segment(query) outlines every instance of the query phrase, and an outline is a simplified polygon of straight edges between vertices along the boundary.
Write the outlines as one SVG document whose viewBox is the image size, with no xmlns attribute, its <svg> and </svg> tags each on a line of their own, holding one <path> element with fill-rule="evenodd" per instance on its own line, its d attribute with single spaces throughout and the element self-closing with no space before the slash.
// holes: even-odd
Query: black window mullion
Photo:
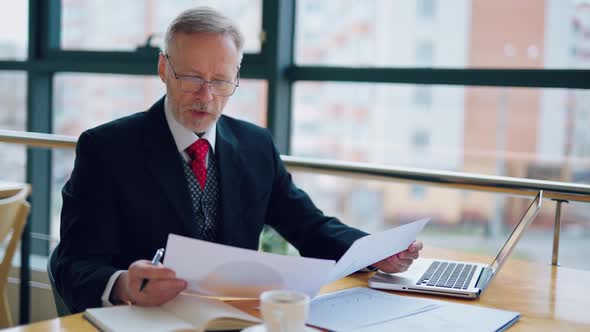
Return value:
<svg viewBox="0 0 590 332">
<path fill-rule="evenodd" d="M 293 66 L 294 34 L 295 8 L 295 0 L 282 0 L 278 1 L 263 1 L 263 28 L 266 32 L 265 54 L 268 67 L 268 127 L 272 134 L 276 144 L 281 154 L 288 154 L 290 149 L 291 123 L 291 106 L 292 82 L 286 75 L 287 70 Z"/>
<path fill-rule="evenodd" d="M 359 68 L 337 67 L 292 66 L 288 72 L 289 79 L 293 81 L 333 81 L 356 82 L 383 83 L 428 84 L 479 86 L 541 87 L 548 88 L 567 88 L 590 89 L 590 81 L 584 78 L 590 77 L 590 70 L 558 69 L 445 69 L 423 68 Z"/>
<path fill-rule="evenodd" d="M 50 209 L 51 175 L 51 149 L 28 148 L 27 153 L 27 180 L 32 186 L 32 193 L 30 197 L 31 209 L 29 227 L 29 232 L 49 235 L 50 231 Z M 27 131 L 45 133 L 52 133 L 52 118 L 51 114 L 52 102 L 52 74 L 48 73 L 43 73 L 29 72 L 27 79 Z M 49 241 L 42 239 L 30 239 L 30 253 L 40 255 L 47 256 L 49 252 Z"/>
<path fill-rule="evenodd" d="M 30 66 L 27 61 L 0 61 L 0 71 L 5 71 L 3 70 L 10 71 L 24 71 L 31 67 Z"/>
<path fill-rule="evenodd" d="M 59 28 L 60 8 L 61 4 L 59 0 L 29 0 L 29 7 L 28 58 L 23 64 L 27 72 L 27 131 L 50 133 L 52 128 L 52 73 L 37 70 L 37 65 L 46 55 L 50 47 L 59 42 Z M 20 294 L 19 324 L 27 324 L 30 320 L 30 254 L 48 255 L 49 243 L 44 240 L 31 240 L 31 232 L 49 235 L 50 215 L 51 151 L 46 149 L 27 148 L 27 180 L 33 188 L 30 198 L 31 206 L 30 216 L 22 236 L 21 245 Z"/>
<path fill-rule="evenodd" d="M 42 53 L 45 58 L 51 49 L 52 50 L 61 48 L 61 0 L 49 0 L 43 1 L 35 0 L 38 4 L 39 8 L 41 8 L 45 14 L 41 17 L 41 21 L 44 27 L 46 32 L 43 36 L 44 37 L 41 41 L 42 49 L 43 47 Z"/>
</svg>

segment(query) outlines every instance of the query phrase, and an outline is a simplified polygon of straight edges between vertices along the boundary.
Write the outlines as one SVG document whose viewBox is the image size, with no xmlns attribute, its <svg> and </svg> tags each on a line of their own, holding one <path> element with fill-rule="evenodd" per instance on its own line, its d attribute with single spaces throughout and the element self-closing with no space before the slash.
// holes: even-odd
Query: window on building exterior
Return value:
<svg viewBox="0 0 590 332">
<path fill-rule="evenodd" d="M 418 0 L 417 2 L 416 0 L 417 10 L 417 16 L 419 19 L 426 20 L 432 20 L 436 15 L 436 11 L 437 1 L 435 0 Z"/>
<path fill-rule="evenodd" d="M 412 197 L 416 200 L 424 200 L 426 197 L 427 191 L 427 187 L 423 185 L 413 185 L 409 188 L 411 188 L 411 193 Z"/>
<path fill-rule="evenodd" d="M 415 130 L 412 134 L 411 143 L 413 147 L 416 152 L 422 152 L 429 147 L 430 143 L 430 136 L 427 130 L 419 129 Z"/>
<path fill-rule="evenodd" d="M 418 107 L 425 109 L 429 109 L 433 103 L 432 98 L 432 90 L 430 86 L 418 86 L 414 89 L 413 100 L 413 104 Z"/>
<path fill-rule="evenodd" d="M 422 40 L 417 42 L 416 46 L 415 55 L 415 61 L 418 66 L 432 66 L 434 63 L 434 43 L 430 40 Z"/>
</svg>

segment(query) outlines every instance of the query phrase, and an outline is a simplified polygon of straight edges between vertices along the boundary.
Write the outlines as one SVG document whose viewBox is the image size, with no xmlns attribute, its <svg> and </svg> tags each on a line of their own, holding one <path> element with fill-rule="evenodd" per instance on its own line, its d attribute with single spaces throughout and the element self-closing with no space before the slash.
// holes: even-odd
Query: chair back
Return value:
<svg viewBox="0 0 590 332">
<path fill-rule="evenodd" d="M 0 199 L 0 241 L 7 243 L 4 249 L 4 255 L 0 264 L 0 328 L 12 326 L 12 321 L 6 293 L 8 278 L 12 264 L 12 260 L 23 232 L 30 209 L 30 205 L 26 200 L 28 193 L 28 187 L 24 187 L 14 195 L 6 198 Z"/>
<path fill-rule="evenodd" d="M 57 313 L 59 317 L 69 315 L 72 313 L 64 301 L 56 286 L 56 284 L 53 272 L 55 268 L 57 253 L 59 249 L 59 244 L 51 253 L 48 258 L 47 263 L 47 267 L 48 277 L 50 281 L 51 286 L 55 304 Z"/>
</svg>

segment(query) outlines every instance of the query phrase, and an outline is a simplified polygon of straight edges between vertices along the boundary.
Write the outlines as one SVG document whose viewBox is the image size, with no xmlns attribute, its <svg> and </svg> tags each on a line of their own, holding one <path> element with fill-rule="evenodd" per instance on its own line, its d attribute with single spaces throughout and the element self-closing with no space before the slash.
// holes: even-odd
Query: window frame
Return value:
<svg viewBox="0 0 590 332">
<path fill-rule="evenodd" d="M 294 65 L 294 47 L 295 17 L 297 0 L 262 0 L 262 28 L 264 37 L 259 54 L 244 54 L 241 77 L 266 80 L 268 85 L 267 108 L 267 124 L 281 153 L 289 155 L 291 138 L 292 98 L 293 83 L 300 81 L 361 82 L 442 85 L 528 87 L 590 89 L 590 81 L 582 78 L 590 76 L 590 70 L 570 69 L 506 69 L 377 68 L 310 66 Z M 127 74 L 134 75 L 156 75 L 157 49 L 150 48 L 127 52 L 109 51 L 76 51 L 60 49 L 61 0 L 29 0 L 29 25 L 28 58 L 22 61 L 0 60 L 0 71 L 24 71 L 27 75 L 27 131 L 51 133 L 53 126 L 53 77 L 58 72 Z M 29 254 L 47 255 L 49 251 L 49 242 L 31 237 L 31 232 L 49 235 L 51 166 L 51 151 L 47 149 L 28 148 L 27 153 L 27 180 L 35 189 L 35 194 L 30 198 L 32 206 L 30 219 L 23 234 L 21 249 L 21 281 L 20 324 L 29 323 L 29 295 L 28 283 L 30 279 Z"/>
</svg>

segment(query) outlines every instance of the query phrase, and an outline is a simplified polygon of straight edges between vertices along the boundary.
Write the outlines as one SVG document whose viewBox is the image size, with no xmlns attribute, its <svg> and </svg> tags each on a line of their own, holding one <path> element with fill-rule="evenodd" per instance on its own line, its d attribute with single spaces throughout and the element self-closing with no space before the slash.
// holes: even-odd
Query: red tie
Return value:
<svg viewBox="0 0 590 332">
<path fill-rule="evenodd" d="M 206 157 L 209 150 L 209 143 L 205 138 L 201 138 L 189 146 L 186 150 L 187 153 L 191 159 L 190 166 L 200 185 L 204 191 L 207 175 L 207 169 L 205 163 Z"/>
</svg>

